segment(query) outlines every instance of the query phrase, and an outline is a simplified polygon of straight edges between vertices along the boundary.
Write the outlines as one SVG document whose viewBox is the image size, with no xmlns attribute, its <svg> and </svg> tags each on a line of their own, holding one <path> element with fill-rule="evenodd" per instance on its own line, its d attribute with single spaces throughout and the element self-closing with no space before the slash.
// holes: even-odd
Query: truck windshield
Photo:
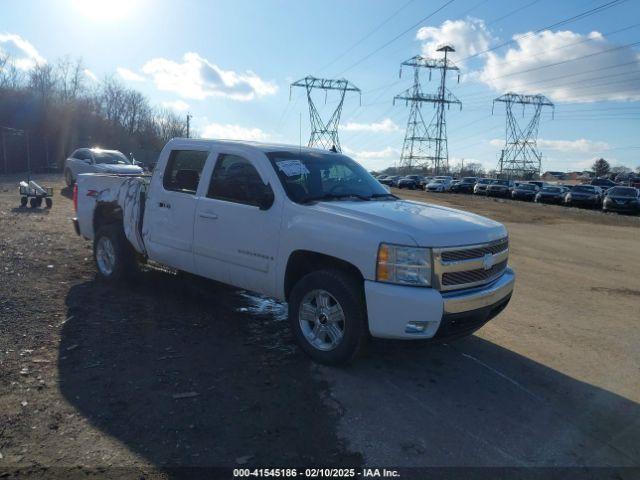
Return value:
<svg viewBox="0 0 640 480">
<path fill-rule="evenodd" d="M 267 154 L 287 194 L 292 201 L 299 203 L 303 203 L 316 200 L 329 200 L 347 198 L 355 198 L 363 200 L 380 199 L 396 200 L 396 197 L 392 195 L 359 164 L 345 155 L 335 153 L 275 151 Z"/>
<path fill-rule="evenodd" d="M 94 151 L 93 154 L 94 154 L 95 162 L 98 164 L 116 164 L 129 165 L 130 162 L 125 155 L 118 151 Z"/>
</svg>

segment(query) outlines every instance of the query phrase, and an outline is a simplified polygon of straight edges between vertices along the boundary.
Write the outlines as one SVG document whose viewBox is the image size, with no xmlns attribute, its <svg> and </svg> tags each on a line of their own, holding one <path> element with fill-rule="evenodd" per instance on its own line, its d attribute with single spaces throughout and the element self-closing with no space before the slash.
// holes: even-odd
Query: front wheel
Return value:
<svg viewBox="0 0 640 480">
<path fill-rule="evenodd" d="M 353 276 L 338 270 L 320 270 L 306 275 L 294 286 L 289 299 L 289 318 L 294 335 L 298 344 L 306 354 L 319 363 L 330 365 L 338 365 L 347 363 L 356 357 L 363 349 L 368 338 L 368 333 L 364 295 L 361 282 Z"/>
</svg>

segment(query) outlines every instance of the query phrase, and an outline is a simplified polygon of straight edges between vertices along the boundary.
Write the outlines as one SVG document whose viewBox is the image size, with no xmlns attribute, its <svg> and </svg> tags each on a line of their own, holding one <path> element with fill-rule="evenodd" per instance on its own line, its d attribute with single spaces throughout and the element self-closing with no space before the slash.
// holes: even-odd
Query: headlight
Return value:
<svg viewBox="0 0 640 480">
<path fill-rule="evenodd" d="M 421 286 L 430 286 L 431 282 L 431 250 L 428 248 L 401 246 L 382 243 L 379 248 L 377 261 L 376 276 L 377 281 L 406 285 Z"/>
</svg>

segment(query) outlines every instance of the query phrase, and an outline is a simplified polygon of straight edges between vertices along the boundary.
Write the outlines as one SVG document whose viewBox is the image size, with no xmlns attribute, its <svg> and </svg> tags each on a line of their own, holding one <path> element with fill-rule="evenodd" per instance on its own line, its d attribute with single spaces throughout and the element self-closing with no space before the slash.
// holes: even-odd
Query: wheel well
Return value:
<svg viewBox="0 0 640 480">
<path fill-rule="evenodd" d="M 362 282 L 364 278 L 362 274 L 358 268 L 352 264 L 348 262 L 335 257 L 315 252 L 303 250 L 297 250 L 292 253 L 289 258 L 286 269 L 284 287 L 285 298 L 288 300 L 291 291 L 296 283 L 303 277 L 311 272 L 323 269 L 331 268 L 335 268 L 349 273 Z"/>
<path fill-rule="evenodd" d="M 104 202 L 97 205 L 94 212 L 93 222 L 94 232 L 96 232 L 102 226 L 107 224 L 122 223 L 123 221 L 123 215 L 121 207 L 116 202 Z"/>
</svg>

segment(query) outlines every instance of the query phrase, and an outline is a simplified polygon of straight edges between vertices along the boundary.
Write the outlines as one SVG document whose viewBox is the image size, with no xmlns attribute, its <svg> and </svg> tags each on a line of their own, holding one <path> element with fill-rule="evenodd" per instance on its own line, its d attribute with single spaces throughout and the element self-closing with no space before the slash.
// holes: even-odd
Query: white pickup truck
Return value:
<svg viewBox="0 0 640 480">
<path fill-rule="evenodd" d="M 425 203 L 402 200 L 393 195 L 356 162 L 342 154 L 300 147 L 231 141 L 172 139 L 164 148 L 151 177 L 108 174 L 80 174 L 73 194 L 78 217 L 73 221 L 78 234 L 93 241 L 95 261 L 100 278 L 117 281 L 136 268 L 139 260 L 148 260 L 288 302 L 289 319 L 297 342 L 314 360 L 327 364 L 340 364 L 354 359 L 369 337 L 446 340 L 471 334 L 504 309 L 511 298 L 515 277 L 508 265 L 508 235 L 504 225 L 474 214 Z"/>
</svg>

